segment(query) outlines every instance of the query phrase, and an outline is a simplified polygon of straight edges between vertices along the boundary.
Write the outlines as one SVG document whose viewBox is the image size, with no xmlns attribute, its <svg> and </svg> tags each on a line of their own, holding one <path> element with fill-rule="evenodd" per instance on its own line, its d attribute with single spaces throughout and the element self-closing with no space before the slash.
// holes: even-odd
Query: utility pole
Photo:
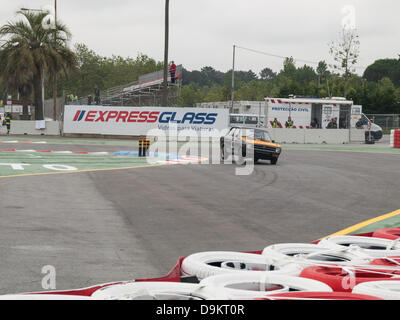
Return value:
<svg viewBox="0 0 400 320">
<path fill-rule="evenodd" d="M 162 106 L 167 107 L 168 105 L 168 58 L 169 36 L 169 0 L 165 0 L 165 38 L 164 59 L 164 72 L 163 87 L 162 102 Z"/>
<path fill-rule="evenodd" d="M 233 45 L 233 59 L 232 76 L 232 84 L 231 101 L 231 113 L 233 113 L 234 103 L 234 87 L 235 83 L 234 80 L 235 64 L 235 51 L 236 47 L 237 46 Z"/>
<path fill-rule="evenodd" d="M 57 76 L 56 72 L 54 72 L 53 79 L 53 120 L 56 121 L 57 119 Z M 57 45 L 57 0 L 54 1 L 55 17 L 55 23 L 54 36 L 55 48 Z"/>
</svg>

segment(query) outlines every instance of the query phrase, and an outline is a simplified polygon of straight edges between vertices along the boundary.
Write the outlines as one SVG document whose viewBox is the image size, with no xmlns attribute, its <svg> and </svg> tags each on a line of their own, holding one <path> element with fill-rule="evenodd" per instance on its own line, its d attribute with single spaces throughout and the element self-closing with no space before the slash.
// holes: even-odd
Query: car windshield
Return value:
<svg viewBox="0 0 400 320">
<path fill-rule="evenodd" d="M 255 139 L 265 141 L 270 141 L 272 140 L 267 131 L 258 129 L 245 129 L 243 133 L 243 136 L 251 139 Z"/>
</svg>

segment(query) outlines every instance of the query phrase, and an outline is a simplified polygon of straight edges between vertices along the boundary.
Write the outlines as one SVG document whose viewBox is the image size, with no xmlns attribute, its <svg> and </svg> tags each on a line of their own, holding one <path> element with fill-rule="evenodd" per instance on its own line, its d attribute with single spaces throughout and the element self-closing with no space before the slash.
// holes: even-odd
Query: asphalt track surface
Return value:
<svg viewBox="0 0 400 320">
<path fill-rule="evenodd" d="M 400 154 L 365 152 L 310 150 L 306 147 L 297 149 L 285 148 L 277 166 L 272 166 L 268 162 L 257 164 L 250 176 L 235 176 L 236 165 L 170 165 L 154 167 L 143 167 L 124 170 L 96 171 L 64 174 L 12 177 L 0 179 L 0 294 L 35 291 L 42 291 L 42 267 L 48 265 L 56 267 L 56 284 L 58 290 L 84 287 L 106 282 L 163 276 L 173 267 L 178 258 L 195 252 L 220 250 L 235 251 L 254 251 L 274 243 L 309 242 L 360 222 L 400 208 Z M 116 151 L 127 148 L 114 145 L 85 145 L 78 142 L 68 144 L 68 149 L 75 151 Z M 65 150 L 67 146 L 53 141 L 44 146 L 38 145 L 34 147 L 56 150 Z M 0 143 L 0 148 L 20 148 L 17 144 L 4 145 Z"/>
</svg>

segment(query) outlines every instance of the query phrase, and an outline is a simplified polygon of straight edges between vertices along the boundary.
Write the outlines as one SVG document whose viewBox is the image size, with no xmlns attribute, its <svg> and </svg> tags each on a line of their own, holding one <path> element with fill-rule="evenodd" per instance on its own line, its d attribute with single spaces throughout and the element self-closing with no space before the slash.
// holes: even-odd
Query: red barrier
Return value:
<svg viewBox="0 0 400 320">
<path fill-rule="evenodd" d="M 400 130 L 394 130 L 394 146 L 392 147 L 396 148 L 400 148 Z"/>
</svg>

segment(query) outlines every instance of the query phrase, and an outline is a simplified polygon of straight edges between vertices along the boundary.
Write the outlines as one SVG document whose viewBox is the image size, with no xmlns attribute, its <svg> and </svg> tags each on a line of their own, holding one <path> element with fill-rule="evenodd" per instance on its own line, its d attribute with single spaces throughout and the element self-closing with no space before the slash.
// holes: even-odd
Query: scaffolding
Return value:
<svg viewBox="0 0 400 320">
<path fill-rule="evenodd" d="M 138 81 L 131 83 L 107 89 L 101 91 L 100 100 L 100 105 L 107 106 L 160 106 L 162 99 L 164 86 L 163 83 L 163 71 L 157 71 L 139 77 Z M 177 68 L 174 82 L 171 81 L 171 75 L 168 76 L 168 106 L 174 107 L 178 105 L 178 98 L 180 97 L 182 84 L 182 65 L 178 65 Z M 92 103 L 89 103 L 89 95 L 85 97 L 81 97 L 74 101 L 67 101 L 67 104 L 74 105 L 84 105 L 95 104 L 93 93 L 91 95 L 93 99 Z"/>
</svg>

